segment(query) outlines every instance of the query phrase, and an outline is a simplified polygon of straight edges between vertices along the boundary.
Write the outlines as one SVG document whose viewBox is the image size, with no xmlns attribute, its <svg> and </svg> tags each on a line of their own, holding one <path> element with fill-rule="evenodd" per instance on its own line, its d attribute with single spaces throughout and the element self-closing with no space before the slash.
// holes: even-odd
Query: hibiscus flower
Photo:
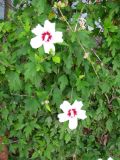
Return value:
<svg viewBox="0 0 120 160">
<path fill-rule="evenodd" d="M 109 157 L 108 160 L 113 160 L 113 158 Z M 97 160 L 103 160 L 101 158 Z"/>
<path fill-rule="evenodd" d="M 98 21 L 95 21 L 95 24 L 98 29 L 100 29 L 100 32 L 103 32 L 104 30 L 101 24 L 101 19 L 99 17 Z"/>
<path fill-rule="evenodd" d="M 82 110 L 81 109 L 83 105 L 84 104 L 80 101 L 77 101 L 77 99 L 72 105 L 67 101 L 63 101 L 63 102 L 60 106 L 60 107 L 63 111 L 65 113 L 62 113 L 58 114 L 59 121 L 62 122 L 69 121 L 69 127 L 71 130 L 76 129 L 76 128 L 78 124 L 78 119 L 80 119 L 85 120 L 83 119 L 87 118 L 86 113 L 86 111 Z"/>
<path fill-rule="evenodd" d="M 90 4 L 92 3 L 91 0 L 82 0 L 83 3 Z"/>
<path fill-rule="evenodd" d="M 41 47 L 43 45 L 45 53 L 49 53 L 51 49 L 54 53 L 55 52 L 55 48 L 54 43 L 62 43 L 63 41 L 62 36 L 62 32 L 55 31 L 55 23 L 51 23 L 49 20 L 45 20 L 44 25 L 44 27 L 42 27 L 39 23 L 33 30 L 32 28 L 32 33 L 33 33 L 37 36 L 33 38 L 32 38 L 30 42 L 30 43 L 33 49 L 34 47 L 35 49 Z"/>
</svg>

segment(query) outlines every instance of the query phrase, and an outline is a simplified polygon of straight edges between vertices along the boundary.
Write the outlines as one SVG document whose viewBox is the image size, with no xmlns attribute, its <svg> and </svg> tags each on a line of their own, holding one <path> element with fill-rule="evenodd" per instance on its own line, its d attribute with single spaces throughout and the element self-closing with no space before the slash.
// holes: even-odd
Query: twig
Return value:
<svg viewBox="0 0 120 160">
<path fill-rule="evenodd" d="M 58 6 L 58 9 L 62 17 L 69 27 L 72 32 L 73 30 L 68 21 L 67 21 L 60 8 Z"/>
<path fill-rule="evenodd" d="M 6 67 L 14 67 L 12 65 L 6 64 L 0 60 L 0 64 L 4 65 Z"/>
<path fill-rule="evenodd" d="M 109 98 L 106 93 L 105 96 L 107 100 L 108 105 L 110 105 L 114 99 L 120 98 L 120 97 L 116 96 L 113 96 L 113 94 L 111 99 L 109 99 Z"/>
<path fill-rule="evenodd" d="M 98 79 L 99 79 L 99 77 L 96 71 L 92 61 L 88 58 L 87 59 L 92 66 L 93 69 Z M 86 49 L 84 47 L 79 40 L 79 43 L 84 52 L 87 53 Z"/>
<path fill-rule="evenodd" d="M 77 160 L 76 155 L 75 153 L 73 156 L 73 160 Z"/>
<path fill-rule="evenodd" d="M 87 59 L 92 66 L 93 69 L 98 79 L 100 79 L 97 73 L 92 61 L 88 58 Z"/>
<path fill-rule="evenodd" d="M 91 49 L 91 50 L 101 63 L 102 61 L 99 56 L 98 56 L 94 50 L 95 49 Z"/>
<path fill-rule="evenodd" d="M 24 94 L 12 93 L 11 94 L 11 95 L 16 96 L 25 97 L 29 97 L 34 98 L 36 96 L 31 96 Z"/>
<path fill-rule="evenodd" d="M 85 53 L 87 52 L 83 45 L 81 43 L 79 39 L 79 43 L 81 47 Z"/>
<path fill-rule="evenodd" d="M 108 97 L 106 93 L 104 94 L 107 100 L 107 103 L 110 104 L 109 98 Z"/>
</svg>

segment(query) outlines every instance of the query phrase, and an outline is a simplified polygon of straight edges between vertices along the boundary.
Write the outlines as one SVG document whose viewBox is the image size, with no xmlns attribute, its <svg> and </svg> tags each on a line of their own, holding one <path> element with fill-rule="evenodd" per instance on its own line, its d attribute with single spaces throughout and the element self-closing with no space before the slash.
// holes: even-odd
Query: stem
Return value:
<svg viewBox="0 0 120 160">
<path fill-rule="evenodd" d="M 87 59 L 92 66 L 93 69 L 98 79 L 100 79 L 97 73 L 92 61 L 91 62 L 90 58 L 87 58 Z"/>
<path fill-rule="evenodd" d="M 74 31 L 75 33 L 77 31 L 78 21 L 75 26 Z"/>
<path fill-rule="evenodd" d="M 102 61 L 100 58 L 92 48 L 91 50 L 98 59 L 101 63 Z"/>
<path fill-rule="evenodd" d="M 94 66 L 92 61 L 89 59 L 91 58 L 87 58 L 87 59 L 92 66 L 93 69 L 98 79 L 99 79 L 99 77 Z M 84 52 L 87 53 L 86 49 L 84 47 L 79 40 L 79 43 Z"/>
<path fill-rule="evenodd" d="M 79 42 L 79 43 L 84 52 L 87 53 L 86 49 L 84 47 L 80 41 Z"/>
<path fill-rule="evenodd" d="M 6 67 L 14 67 L 12 65 L 6 64 L 0 60 L 0 64 L 4 65 Z"/>
<path fill-rule="evenodd" d="M 8 17 L 8 13 L 10 9 L 12 6 L 12 1 L 10 0 L 5 0 L 4 4 L 5 2 L 5 7 L 4 16 L 6 20 Z"/>
<path fill-rule="evenodd" d="M 76 154 L 73 155 L 73 160 L 78 160 L 76 158 Z"/>
<path fill-rule="evenodd" d="M 73 92 L 73 88 L 72 86 L 71 93 L 70 100 L 72 104 Z"/>
<path fill-rule="evenodd" d="M 34 98 L 36 96 L 31 96 L 24 94 L 20 95 L 22 94 L 12 93 L 11 94 L 11 95 L 16 96 L 25 97 L 29 97 Z"/>
<path fill-rule="evenodd" d="M 69 23 L 63 14 L 60 8 L 58 6 L 58 9 L 62 17 L 69 27 L 72 32 L 73 30 Z"/>
</svg>

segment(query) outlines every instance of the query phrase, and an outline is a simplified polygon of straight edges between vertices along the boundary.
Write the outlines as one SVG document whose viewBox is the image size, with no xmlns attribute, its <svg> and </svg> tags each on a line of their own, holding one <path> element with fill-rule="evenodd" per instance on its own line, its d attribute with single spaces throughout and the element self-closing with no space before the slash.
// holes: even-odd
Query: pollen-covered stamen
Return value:
<svg viewBox="0 0 120 160">
<path fill-rule="evenodd" d="M 48 31 L 46 33 L 45 31 L 42 35 L 42 40 L 46 42 L 49 42 L 51 40 L 52 36 Z"/>
<path fill-rule="evenodd" d="M 68 109 L 68 114 L 67 114 L 69 117 L 74 118 L 77 114 L 77 113 L 76 109 L 70 109 L 69 111 Z"/>
</svg>

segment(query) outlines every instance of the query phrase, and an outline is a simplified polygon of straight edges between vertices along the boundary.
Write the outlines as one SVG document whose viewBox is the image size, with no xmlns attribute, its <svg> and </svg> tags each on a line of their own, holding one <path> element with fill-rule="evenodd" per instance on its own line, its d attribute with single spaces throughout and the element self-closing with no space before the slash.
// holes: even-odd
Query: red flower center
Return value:
<svg viewBox="0 0 120 160">
<path fill-rule="evenodd" d="M 67 115 L 72 118 L 76 116 L 77 114 L 77 113 L 76 109 L 72 109 L 68 110 L 68 111 Z"/>
<path fill-rule="evenodd" d="M 42 35 L 42 40 L 46 42 L 49 42 L 51 40 L 52 36 L 48 31 L 46 33 L 45 31 Z"/>
</svg>

